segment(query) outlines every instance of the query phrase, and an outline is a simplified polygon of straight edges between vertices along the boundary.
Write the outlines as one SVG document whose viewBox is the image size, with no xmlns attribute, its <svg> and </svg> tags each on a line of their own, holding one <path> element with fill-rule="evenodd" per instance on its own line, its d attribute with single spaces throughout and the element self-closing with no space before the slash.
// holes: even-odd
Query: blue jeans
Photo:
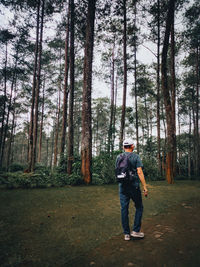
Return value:
<svg viewBox="0 0 200 267">
<path fill-rule="evenodd" d="M 141 223 L 143 211 L 143 206 L 141 193 L 140 188 L 139 186 L 136 186 L 132 184 L 127 185 L 119 184 L 119 192 L 121 208 L 121 218 L 124 234 L 130 234 L 129 221 L 129 208 L 130 198 L 134 202 L 136 210 L 135 215 L 134 223 L 132 229 L 132 230 L 136 232 L 139 232 L 141 227 Z"/>
</svg>

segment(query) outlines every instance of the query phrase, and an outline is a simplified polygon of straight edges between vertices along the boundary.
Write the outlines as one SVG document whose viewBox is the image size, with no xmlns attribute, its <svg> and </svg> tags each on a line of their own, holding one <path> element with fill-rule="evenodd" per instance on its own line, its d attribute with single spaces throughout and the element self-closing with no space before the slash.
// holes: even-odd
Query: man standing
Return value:
<svg viewBox="0 0 200 267">
<path fill-rule="evenodd" d="M 145 233 L 140 232 L 141 224 L 143 209 L 142 197 L 139 184 L 140 180 L 143 186 L 144 194 L 147 197 L 148 192 L 146 183 L 142 169 L 143 165 L 138 154 L 133 153 L 134 148 L 134 144 L 132 139 L 126 139 L 123 143 L 124 151 L 126 152 L 122 153 L 127 155 L 129 159 L 129 164 L 131 171 L 136 171 L 136 179 L 129 181 L 125 183 L 119 183 L 119 191 L 121 210 L 121 215 L 122 225 L 124 233 L 124 239 L 128 241 L 130 237 L 143 238 Z M 136 210 L 134 222 L 131 233 L 129 226 L 129 208 L 130 198 L 134 202 Z M 121 153 L 116 160 L 116 167 L 119 160 Z"/>
</svg>

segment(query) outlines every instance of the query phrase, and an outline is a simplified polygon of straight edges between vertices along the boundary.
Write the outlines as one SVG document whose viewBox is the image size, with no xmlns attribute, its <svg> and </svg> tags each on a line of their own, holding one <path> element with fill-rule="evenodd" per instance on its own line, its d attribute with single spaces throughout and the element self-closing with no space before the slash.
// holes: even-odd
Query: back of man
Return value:
<svg viewBox="0 0 200 267">
<path fill-rule="evenodd" d="M 125 152 L 117 156 L 116 163 L 116 168 L 118 164 L 121 157 L 123 157 L 125 154 L 128 158 L 129 164 L 129 170 L 132 172 L 132 176 L 133 178 L 130 177 L 128 181 L 124 182 L 122 182 L 122 185 L 127 187 L 133 185 L 138 187 L 139 185 L 139 177 L 137 173 L 137 168 L 142 167 L 144 167 L 143 166 L 138 154 L 131 152 Z"/>
<path fill-rule="evenodd" d="M 121 215 L 122 225 L 124 232 L 124 240 L 130 240 L 130 236 L 140 238 L 144 238 L 144 233 L 140 232 L 142 216 L 143 212 L 143 206 L 141 193 L 139 183 L 141 181 L 144 191 L 146 197 L 148 192 L 147 188 L 146 183 L 142 169 L 142 163 L 138 154 L 133 153 L 134 145 L 132 139 L 126 139 L 123 143 L 125 154 L 129 155 L 130 167 L 134 173 L 135 170 L 138 179 L 124 183 L 119 183 L 119 191 L 121 210 Z M 132 231 L 130 232 L 128 211 L 130 199 L 134 202 L 136 210 L 134 222 L 132 227 Z M 120 154 L 116 160 L 116 167 L 120 158 Z"/>
</svg>

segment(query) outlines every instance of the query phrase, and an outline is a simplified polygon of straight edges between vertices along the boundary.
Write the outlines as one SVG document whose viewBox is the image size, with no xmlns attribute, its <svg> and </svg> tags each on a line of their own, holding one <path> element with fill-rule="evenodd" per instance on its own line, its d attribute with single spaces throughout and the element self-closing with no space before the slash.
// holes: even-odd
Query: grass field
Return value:
<svg viewBox="0 0 200 267">
<path fill-rule="evenodd" d="M 109 185 L 105 186 L 86 186 L 42 189 L 22 190 L 24 189 L 10 190 L 0 189 L 0 260 L 1 266 L 62 266 L 73 260 L 78 256 L 83 254 L 107 240 L 122 233 L 120 218 L 120 209 L 117 185 Z M 200 194 L 200 182 L 196 181 L 177 181 L 174 185 L 169 185 L 165 181 L 161 182 L 151 182 L 149 185 L 149 197 L 144 199 L 144 218 L 155 216 L 161 213 L 164 213 L 167 208 L 193 198 L 199 198 Z M 132 207 L 130 215 L 133 216 L 134 210 Z"/>
</svg>

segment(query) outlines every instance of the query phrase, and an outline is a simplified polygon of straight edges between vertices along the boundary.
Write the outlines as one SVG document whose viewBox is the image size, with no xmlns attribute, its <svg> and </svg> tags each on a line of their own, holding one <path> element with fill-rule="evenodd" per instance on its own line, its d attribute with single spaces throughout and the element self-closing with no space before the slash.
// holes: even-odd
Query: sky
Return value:
<svg viewBox="0 0 200 267">
<path fill-rule="evenodd" d="M 153 53 L 156 53 L 156 45 L 151 42 L 145 42 L 144 45 L 140 45 L 137 52 L 137 60 L 142 63 L 145 64 L 150 65 L 154 62 L 156 61 L 155 55 Z M 103 79 L 93 75 L 93 86 L 92 97 L 95 98 L 102 97 L 106 97 L 110 98 L 110 84 L 104 82 Z M 132 83 L 134 82 L 133 75 L 133 73 L 129 73 L 128 76 L 127 97 L 127 106 L 132 106 L 134 109 L 134 102 L 133 98 L 129 97 Z M 0 15 L 0 25 L 1 27 L 5 26 L 8 22 L 13 16 L 8 10 L 9 9 L 5 9 L 5 15 L 1 14 Z M 96 52 L 96 49 L 94 52 L 94 56 L 93 69 L 97 68 L 102 68 L 101 62 L 101 58 L 100 54 Z M 122 103 L 122 97 L 123 85 L 119 85 L 118 88 L 118 94 L 117 105 L 121 105 Z M 177 28 L 181 26 L 181 21 L 180 23 L 179 18 L 177 18 L 176 21 L 177 24 Z M 48 29 L 48 35 L 50 36 L 54 34 L 53 30 L 51 33 Z M 145 31 L 148 29 L 143 29 L 141 30 Z M 154 51 L 152 53 L 150 50 Z"/>
<path fill-rule="evenodd" d="M 110 99 L 110 84 L 106 83 L 101 79 L 97 77 L 93 77 L 93 96 L 94 98 L 99 97 L 109 97 Z M 149 65 L 156 61 L 155 56 L 153 53 L 143 46 L 139 46 L 138 50 L 137 59 L 138 61 L 148 65 Z M 94 67 L 97 66 L 101 67 L 101 62 L 100 55 L 98 55 L 94 53 Z M 119 84 L 119 89 L 117 103 L 119 105 L 123 104 L 122 103 L 122 85 L 120 86 Z M 130 86 L 127 86 L 127 92 L 128 90 L 127 97 L 127 105 L 132 105 L 131 101 L 134 101 L 129 97 L 128 97 L 130 93 Z M 144 44 L 154 52 L 156 48 L 155 47 L 151 42 L 147 42 Z M 128 79 L 128 83 L 129 85 L 133 83 L 135 81 L 129 76 L 133 76 L 130 72 Z"/>
</svg>

